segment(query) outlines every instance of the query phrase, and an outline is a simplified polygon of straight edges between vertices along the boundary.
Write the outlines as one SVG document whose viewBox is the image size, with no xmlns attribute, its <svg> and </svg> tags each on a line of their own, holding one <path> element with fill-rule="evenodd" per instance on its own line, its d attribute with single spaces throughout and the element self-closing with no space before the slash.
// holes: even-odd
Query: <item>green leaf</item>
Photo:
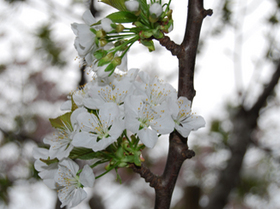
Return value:
<svg viewBox="0 0 280 209">
<path fill-rule="evenodd" d="M 137 19 L 137 15 L 136 17 L 133 13 L 126 11 L 118 11 L 120 12 L 116 12 L 111 14 L 106 17 L 110 19 L 114 22 L 117 23 L 128 23 L 135 22 Z"/>
<path fill-rule="evenodd" d="M 157 39 L 163 38 L 163 33 L 159 30 L 155 29 L 154 31 L 153 29 L 153 36 Z"/>
<path fill-rule="evenodd" d="M 71 123 L 70 116 L 71 118 L 71 112 L 69 112 L 65 113 L 65 114 L 53 119 L 51 118 L 49 119 L 51 124 L 54 128 L 63 129 L 67 129 L 67 128 L 71 130 L 73 130 Z M 65 127 L 66 126 L 68 127 Z"/>
<path fill-rule="evenodd" d="M 134 155 L 134 164 L 137 166 L 141 166 L 141 162 L 139 156 L 139 155 L 140 154 L 136 153 Z"/>
<path fill-rule="evenodd" d="M 155 50 L 154 44 L 152 40 L 148 40 L 150 41 L 143 39 L 141 39 L 140 42 L 149 49 L 150 52 Z"/>
<path fill-rule="evenodd" d="M 49 159 L 44 159 L 40 158 L 40 160 L 48 165 L 55 163 L 58 163 L 60 161 L 56 158 L 52 159 L 48 158 Z"/>
<path fill-rule="evenodd" d="M 100 0 L 100 1 L 113 7 L 121 11 L 127 11 L 127 9 L 124 3 L 124 2 L 128 0 Z"/>
<path fill-rule="evenodd" d="M 77 157 L 78 159 L 87 160 L 93 159 L 98 157 L 100 155 L 97 153 L 92 151 L 91 153 L 85 154 Z"/>
</svg>

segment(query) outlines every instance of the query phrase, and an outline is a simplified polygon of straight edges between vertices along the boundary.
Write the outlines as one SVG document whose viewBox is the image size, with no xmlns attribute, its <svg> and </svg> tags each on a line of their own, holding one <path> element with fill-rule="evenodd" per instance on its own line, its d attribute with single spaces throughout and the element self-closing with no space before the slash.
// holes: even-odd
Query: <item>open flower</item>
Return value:
<svg viewBox="0 0 280 209">
<path fill-rule="evenodd" d="M 197 116 L 191 113 L 191 101 L 190 101 L 185 97 L 179 97 L 177 101 L 175 102 L 170 100 L 169 102 L 169 106 L 170 110 L 172 113 L 172 117 L 175 123 L 175 129 L 184 137 L 188 137 L 191 131 L 194 131 L 200 128 L 205 126 L 205 121 L 202 116 Z"/>
<path fill-rule="evenodd" d="M 54 133 L 44 138 L 43 142 L 50 145 L 49 154 L 49 155 L 51 159 L 56 158 L 60 160 L 64 158 L 69 156 L 70 153 L 74 147 L 72 143 L 73 138 L 76 133 L 75 126 L 73 127 L 70 121 L 68 122 L 62 122 L 64 125 L 64 127 L 59 128 L 58 127 Z"/>
<path fill-rule="evenodd" d="M 118 137 L 120 136 L 124 129 L 124 123 L 122 119 L 120 119 L 120 113 L 117 104 L 113 103 L 106 103 L 99 109 L 99 113 L 96 115 L 92 113 L 83 112 L 77 116 L 77 120 L 79 124 L 81 131 L 77 133 L 74 137 L 73 142 L 73 146 L 90 148 L 94 151 L 99 151 L 104 149 L 117 140 Z"/>
<path fill-rule="evenodd" d="M 143 82 L 144 83 L 136 82 L 137 89 L 138 95 L 142 95 L 143 101 L 151 105 L 153 109 L 157 110 L 161 105 L 165 105 L 166 101 L 170 99 L 175 101 L 177 98 L 177 93 L 174 87 L 168 83 L 165 83 L 161 81 L 156 77 L 152 78 L 146 73 L 142 71 L 139 74 L 140 77 Z"/>
<path fill-rule="evenodd" d="M 123 104 L 126 97 L 129 93 L 132 93 L 133 86 L 131 82 L 127 80 L 125 80 L 121 82 L 118 82 L 114 88 L 108 85 L 104 86 L 96 86 L 89 94 L 90 97 L 87 98 L 84 103 L 86 107 L 90 108 L 91 109 L 98 109 L 102 107 L 105 103 L 109 102 L 113 102 L 120 106 L 121 105 Z"/>
<path fill-rule="evenodd" d="M 38 175 L 42 178 L 44 183 L 50 188 L 53 189 L 57 189 L 57 186 L 54 180 L 55 173 L 57 172 L 58 167 L 58 163 L 56 162 L 54 162 L 50 164 L 48 164 L 42 161 L 41 159 L 47 160 L 49 157 L 49 150 L 47 149 L 42 148 L 34 147 L 33 152 L 33 157 L 36 159 L 34 165 L 35 169 L 39 172 Z"/>
<path fill-rule="evenodd" d="M 98 47 L 95 43 L 95 39 L 96 35 L 90 30 L 90 26 L 96 22 L 95 18 L 91 14 L 90 10 L 87 10 L 83 15 L 83 19 L 86 24 L 79 24 L 75 23 L 71 24 L 71 27 L 76 37 L 74 44 L 75 47 L 80 57 L 85 58 L 86 61 L 88 66 L 92 65 L 92 63 L 94 60 L 93 52 L 95 52 L 98 48 Z"/>
<path fill-rule="evenodd" d="M 142 101 L 141 96 L 129 95 L 125 101 L 125 112 L 126 128 L 130 131 L 137 134 L 142 142 L 149 148 L 153 148 L 156 143 L 158 138 L 157 134 L 166 134 L 171 133 L 174 129 L 174 122 L 171 117 L 164 108 L 166 106 L 162 106 L 161 110 L 158 108 L 157 112 L 153 110 L 149 104 Z"/>
<path fill-rule="evenodd" d="M 58 170 L 54 178 L 57 183 L 58 183 L 60 187 L 61 188 L 57 190 L 58 193 L 58 197 L 62 204 L 61 207 L 64 207 L 65 205 L 69 205 L 69 207 L 73 207 L 77 205 L 88 196 L 87 195 L 86 193 L 83 189 L 83 187 L 93 187 L 95 177 L 89 165 L 85 165 L 81 173 L 78 176 L 79 167 L 75 162 L 67 158 L 60 162 L 58 166 Z"/>
</svg>

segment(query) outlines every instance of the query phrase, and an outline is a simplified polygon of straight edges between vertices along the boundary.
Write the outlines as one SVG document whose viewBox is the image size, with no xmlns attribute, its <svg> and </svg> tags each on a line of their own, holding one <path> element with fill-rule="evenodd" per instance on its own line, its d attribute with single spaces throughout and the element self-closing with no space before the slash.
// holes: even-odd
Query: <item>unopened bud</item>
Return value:
<svg viewBox="0 0 280 209">
<path fill-rule="evenodd" d="M 117 66 L 121 64 L 122 60 L 120 57 L 116 57 L 112 60 L 112 64 L 115 66 Z"/>
<path fill-rule="evenodd" d="M 150 13 L 149 20 L 153 23 L 158 21 L 158 19 L 162 13 L 163 11 L 162 7 L 159 3 L 155 3 L 151 5 L 149 11 Z"/>
<path fill-rule="evenodd" d="M 103 47 L 108 43 L 106 39 L 101 38 L 100 40 L 99 38 L 99 46 Z"/>
<path fill-rule="evenodd" d="M 98 30 L 96 33 L 96 37 L 99 38 L 104 38 L 106 36 L 106 32 L 105 31 L 101 29 L 102 30 Z"/>
<path fill-rule="evenodd" d="M 117 26 L 116 24 L 116 32 L 118 32 L 118 33 L 123 31 L 124 30 L 124 26 L 122 24 L 118 24 Z"/>
<path fill-rule="evenodd" d="M 133 1 L 126 1 L 125 4 L 126 8 L 131 12 L 133 12 L 136 16 L 140 15 L 141 11 L 140 7 L 139 6 L 139 2 L 135 0 L 131 0 Z"/>
</svg>

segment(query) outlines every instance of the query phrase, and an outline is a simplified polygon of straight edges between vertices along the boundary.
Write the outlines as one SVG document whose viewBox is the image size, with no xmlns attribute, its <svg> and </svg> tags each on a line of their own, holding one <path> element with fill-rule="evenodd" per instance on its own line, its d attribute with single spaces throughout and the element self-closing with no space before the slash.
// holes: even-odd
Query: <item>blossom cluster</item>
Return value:
<svg viewBox="0 0 280 209">
<path fill-rule="evenodd" d="M 112 6 L 119 10 L 98 21 L 94 18 L 89 10 L 84 13 L 83 18 L 85 24 L 72 23 L 72 29 L 76 36 L 74 45 L 80 57 L 84 59 L 87 66 L 91 68 L 99 76 L 104 78 L 113 73 L 116 68 L 123 70 L 127 70 L 127 52 L 132 45 L 137 41 L 138 41 L 145 46 L 151 51 L 155 50 L 155 49 L 152 39 L 159 39 L 163 37 L 163 33 L 169 33 L 173 28 L 172 11 L 169 7 L 170 2 L 162 5 L 160 1 L 151 1 L 150 5 L 146 1 L 140 0 L 120 0 L 116 1 L 108 0 L 101 1 Z M 125 27 L 122 23 L 132 23 L 133 27 Z"/>
<path fill-rule="evenodd" d="M 56 129 L 55 133 L 44 138 L 44 143 L 50 145 L 49 149 L 38 148 L 35 152 L 36 161 L 35 166 L 38 171 L 40 176 L 49 187 L 58 190 L 60 200 L 64 205 L 69 203 L 73 206 L 86 197 L 82 188 L 85 186 L 92 186 L 95 178 L 91 168 L 99 164 L 107 162 L 106 170 L 104 174 L 113 169 L 120 167 L 125 167 L 132 163 L 140 166 L 143 159 L 140 152 L 146 147 L 151 148 L 155 146 L 160 135 L 165 134 L 169 134 L 175 130 L 180 133 L 183 137 L 188 137 L 190 132 L 204 126 L 205 122 L 201 116 L 197 116 L 191 113 L 191 103 L 186 97 L 181 97 L 177 98 L 176 90 L 169 84 L 159 80 L 157 77 L 151 78 L 148 74 L 137 69 L 130 69 L 128 72 L 121 75 L 116 73 L 109 77 L 105 78 L 96 77 L 82 88 L 77 90 L 70 95 L 69 100 L 60 107 L 68 112 L 55 119 L 50 119 L 51 123 Z M 98 162 L 86 167 L 81 171 L 77 168 L 77 164 L 71 159 L 96 159 Z M 84 176 L 91 177 L 83 179 Z"/>
<path fill-rule="evenodd" d="M 94 75 L 92 80 L 69 95 L 68 99 L 60 108 L 67 113 L 50 120 L 51 124 L 55 129 L 54 133 L 45 137 L 43 141 L 48 148 L 34 148 L 35 167 L 45 184 L 52 189 L 57 189 L 59 199 L 62 203 L 61 207 L 67 205 L 73 207 L 79 204 L 87 195 L 83 187 L 93 187 L 94 181 L 112 170 L 131 165 L 141 166 L 143 161 L 142 150 L 147 147 L 153 149 L 161 135 L 168 134 L 175 131 L 187 138 L 190 132 L 205 126 L 205 120 L 200 116 L 194 115 L 191 111 L 191 102 L 185 97 L 177 97 L 177 92 L 171 85 L 160 80 L 156 77 L 150 77 L 147 73 L 134 68 L 126 71 L 125 55 L 130 46 L 137 40 L 152 50 L 150 38 L 160 38 L 162 33 L 168 31 L 173 24 L 168 4 L 161 5 L 161 1 L 152 1 L 149 6 L 145 0 L 116 1 L 108 0 L 102 1 L 120 10 L 120 12 L 114 13 L 97 22 L 88 10 L 84 13 L 83 18 L 86 24 L 71 24 L 76 37 L 74 45 L 80 57 L 82 57 L 93 71 Z M 106 163 L 104 172 L 96 176 L 92 169 L 98 165 Z M 132 20 L 136 27 L 127 29 L 117 22 L 131 22 Z M 83 160 L 88 160 L 82 169 L 75 161 L 76 159 Z M 115 71 L 116 66 L 124 71 Z M 125 40 L 131 35 L 131 39 Z M 117 172 L 117 178 L 121 180 Z"/>
</svg>

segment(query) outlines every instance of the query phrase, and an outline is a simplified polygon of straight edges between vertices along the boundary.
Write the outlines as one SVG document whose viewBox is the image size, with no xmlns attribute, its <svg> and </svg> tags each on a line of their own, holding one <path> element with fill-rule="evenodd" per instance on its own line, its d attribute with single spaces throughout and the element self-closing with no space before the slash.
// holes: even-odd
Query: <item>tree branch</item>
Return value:
<svg viewBox="0 0 280 209">
<path fill-rule="evenodd" d="M 247 148 L 253 139 L 252 138 L 252 133 L 257 126 L 257 121 L 259 116 L 259 112 L 261 108 L 265 106 L 267 98 L 271 95 L 274 89 L 277 84 L 280 77 L 280 63 L 267 86 L 260 95 L 258 99 L 251 109 L 247 110 L 243 107 L 241 107 L 233 119 L 233 126 L 234 126 L 231 139 L 230 138 L 232 156 L 228 163 L 227 167 L 220 173 L 220 177 L 219 182 L 211 193 L 210 200 L 208 205 L 205 209 L 222 209 L 226 205 L 228 197 L 232 189 L 236 187 L 240 179 L 240 171 L 242 167 L 242 164 Z"/>
<path fill-rule="evenodd" d="M 187 22 L 185 34 L 181 47 L 182 48 L 181 52 L 178 56 L 179 60 L 179 74 L 178 93 L 178 97 L 182 96 L 186 96 L 190 100 L 192 101 L 195 95 L 195 92 L 193 82 L 195 67 L 195 63 L 197 50 L 200 34 L 203 19 L 208 15 L 212 15 L 212 10 L 205 10 L 203 6 L 203 0 L 189 0 Z"/>
<path fill-rule="evenodd" d="M 159 40 L 160 44 L 165 47 L 174 55 L 176 55 L 179 60 L 179 77 L 178 96 L 185 96 L 192 101 L 195 94 L 195 91 L 193 85 L 193 79 L 198 42 L 203 19 L 208 15 L 212 15 L 212 10 L 205 10 L 203 7 L 203 0 L 189 0 L 187 23 L 185 35 L 184 39 L 181 45 L 177 45 L 166 36 Z M 140 174 L 151 186 L 155 188 L 156 196 L 155 209 L 169 209 L 173 192 L 180 169 L 183 163 L 186 159 L 191 158 L 196 154 L 193 151 L 188 149 L 187 142 L 187 138 L 182 137 L 176 130 L 170 134 L 169 143 L 170 141 L 167 162 L 163 174 L 157 177 L 142 165 L 140 168 L 133 166 L 134 171 Z"/>
</svg>

